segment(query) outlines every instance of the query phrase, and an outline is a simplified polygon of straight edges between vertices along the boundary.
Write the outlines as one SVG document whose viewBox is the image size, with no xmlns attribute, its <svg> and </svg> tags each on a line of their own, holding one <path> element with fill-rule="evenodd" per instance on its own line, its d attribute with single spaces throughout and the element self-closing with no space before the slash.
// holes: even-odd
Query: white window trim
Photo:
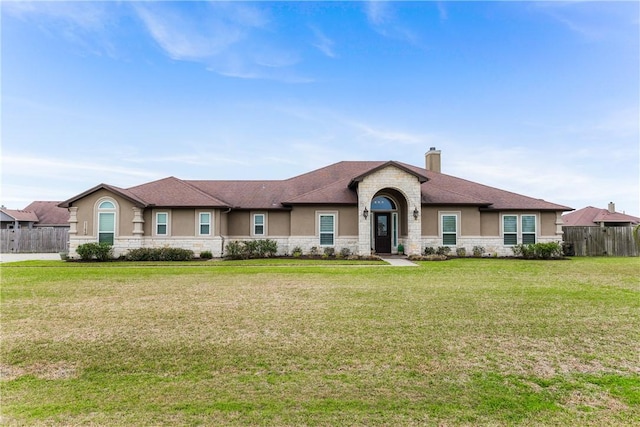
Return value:
<svg viewBox="0 0 640 427">
<path fill-rule="evenodd" d="M 209 211 L 196 211 L 196 236 L 207 237 L 213 235 L 213 227 L 214 217 L 213 212 Z M 204 224 L 201 220 L 201 214 L 209 214 L 209 222 Z M 201 233 L 201 225 L 209 225 L 209 233 L 204 233 L 206 234 Z"/>
<path fill-rule="evenodd" d="M 164 237 L 169 237 L 171 234 L 171 210 L 158 210 L 154 211 L 153 232 L 153 236 Z M 158 233 L 158 216 L 161 214 L 166 214 L 167 221 L 166 224 L 166 233 L 162 234 Z"/>
<path fill-rule="evenodd" d="M 317 232 L 318 244 L 321 247 L 334 247 L 336 244 L 336 239 L 338 234 L 337 229 L 338 231 L 338 213 L 334 211 L 316 211 L 316 223 L 317 221 L 316 228 Z M 321 223 L 320 218 L 323 216 L 329 216 L 333 217 L 333 239 L 332 237 L 333 243 L 331 244 L 321 244 L 321 234 L 320 229 Z M 327 233 L 321 233 L 324 234 L 329 234 Z"/>
<path fill-rule="evenodd" d="M 501 214 L 501 238 L 503 246 L 509 246 L 509 247 L 517 245 L 519 241 L 521 241 L 519 234 L 520 230 L 520 220 L 519 215 L 515 214 Z M 505 233 L 505 221 L 504 223 L 506 217 L 516 217 L 516 233 L 515 231 L 516 239 L 516 244 L 510 245 L 505 243 L 505 234 L 515 234 L 512 232 Z"/>
<path fill-rule="evenodd" d="M 115 244 L 117 239 L 119 235 L 119 204 L 114 198 L 110 197 L 101 197 L 96 201 L 94 210 L 95 214 L 95 218 L 94 235 L 96 241 L 99 241 L 100 231 L 100 213 L 114 213 L 114 226 L 113 239 Z M 114 206 L 114 208 L 104 208 L 100 209 L 99 206 L 106 201 L 111 202 Z"/>
<path fill-rule="evenodd" d="M 523 243 L 523 234 L 534 234 L 535 243 L 539 241 L 539 215 L 536 213 L 521 213 L 515 214 L 510 213 L 506 214 L 501 214 L 501 239 L 504 246 L 511 247 Z M 505 236 L 504 223 L 504 217 L 516 217 L 516 243 L 513 245 L 509 245 L 504 243 Z M 534 221 L 535 229 L 534 233 L 524 233 L 522 221 L 523 221 L 523 217 L 527 217 L 528 216 L 534 217 Z M 515 234 L 510 232 L 507 234 Z"/>
<path fill-rule="evenodd" d="M 527 235 L 532 234 L 534 235 L 534 242 L 538 243 L 538 216 L 534 214 L 521 214 L 520 217 L 520 226 L 521 242 L 524 242 L 524 235 L 527 234 Z M 533 217 L 534 219 L 534 232 L 532 233 L 528 232 L 524 232 L 523 221 L 524 217 Z"/>
<path fill-rule="evenodd" d="M 251 214 L 251 235 L 254 236 L 267 236 L 267 213 L 265 212 L 256 212 Z M 263 232 L 261 233 L 256 233 L 256 225 L 257 225 L 255 220 L 257 216 L 262 216 L 263 218 L 263 224 L 262 222 Z"/>
<path fill-rule="evenodd" d="M 457 246 L 460 238 L 461 216 L 461 211 L 440 211 L 439 214 L 439 237 L 442 244 L 444 246 L 454 247 Z M 456 216 L 456 233 L 455 231 L 456 238 L 456 245 L 445 245 L 444 240 L 444 235 L 445 235 L 444 231 L 443 216 Z M 448 234 L 453 234 L 451 233 L 445 233 Z"/>
</svg>

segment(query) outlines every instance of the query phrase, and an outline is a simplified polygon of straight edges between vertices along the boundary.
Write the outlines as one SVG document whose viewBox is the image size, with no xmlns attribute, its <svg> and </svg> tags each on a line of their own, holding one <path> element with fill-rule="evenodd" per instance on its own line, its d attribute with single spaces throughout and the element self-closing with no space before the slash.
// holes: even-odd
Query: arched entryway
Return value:
<svg viewBox="0 0 640 427">
<path fill-rule="evenodd" d="M 371 242 L 375 253 L 384 254 L 396 253 L 403 232 L 401 212 L 405 210 L 406 203 L 404 198 L 399 192 L 388 189 L 378 193 L 372 200 L 370 207 L 372 218 Z"/>
</svg>

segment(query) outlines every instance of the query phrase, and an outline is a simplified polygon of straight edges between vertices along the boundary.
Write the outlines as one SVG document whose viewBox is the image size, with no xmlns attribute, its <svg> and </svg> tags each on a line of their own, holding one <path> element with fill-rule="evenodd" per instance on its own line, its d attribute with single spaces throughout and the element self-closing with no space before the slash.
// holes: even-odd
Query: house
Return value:
<svg viewBox="0 0 640 427">
<path fill-rule="evenodd" d="M 54 227 L 69 228 L 69 214 L 68 209 L 59 207 L 60 201 L 34 201 L 23 209 L 19 210 L 6 209 L 4 206 L 0 209 L 1 215 L 1 229 L 20 229 L 25 228 L 30 229 L 48 227 L 46 228 Z"/>
<path fill-rule="evenodd" d="M 39 228 L 47 227 L 48 228 L 52 227 L 56 228 L 60 227 L 65 228 L 69 228 L 69 214 L 68 209 L 59 207 L 60 201 L 34 201 L 23 209 L 25 211 L 33 212 L 36 216 L 38 220 L 34 225 L 34 227 Z"/>
<path fill-rule="evenodd" d="M 113 244 L 115 256 L 132 248 L 170 246 L 191 249 L 196 253 L 210 250 L 215 257 L 223 256 L 226 243 L 236 240 L 269 239 L 277 241 L 279 253 L 290 253 L 297 246 L 307 253 L 313 248 L 333 247 L 338 251 L 346 247 L 358 255 L 397 253 L 401 244 L 406 254 L 421 254 L 426 247 L 448 246 L 452 248 L 465 247 L 469 253 L 474 246 L 483 246 L 488 253 L 512 255 L 511 247 L 520 243 L 560 241 L 562 237 L 562 213 L 572 208 L 487 186 L 441 173 L 441 152 L 433 147 L 425 154 L 425 168 L 394 161 L 342 161 L 289 179 L 256 181 L 188 180 L 170 177 L 128 188 L 100 184 L 58 205 L 69 210 L 70 256 L 80 244 L 99 241 Z"/>
<path fill-rule="evenodd" d="M 38 218 L 35 213 L 27 210 L 18 210 L 8 209 L 3 206 L 0 210 L 0 229 L 18 229 L 25 228 L 30 229 L 34 227 L 34 224 L 38 222 Z"/>
<path fill-rule="evenodd" d="M 622 213 L 616 212 L 614 203 L 610 202 L 607 209 L 596 208 L 591 206 L 586 207 L 566 214 L 562 217 L 564 225 L 568 227 L 585 226 L 618 227 L 634 226 L 640 224 L 640 218 Z"/>
</svg>

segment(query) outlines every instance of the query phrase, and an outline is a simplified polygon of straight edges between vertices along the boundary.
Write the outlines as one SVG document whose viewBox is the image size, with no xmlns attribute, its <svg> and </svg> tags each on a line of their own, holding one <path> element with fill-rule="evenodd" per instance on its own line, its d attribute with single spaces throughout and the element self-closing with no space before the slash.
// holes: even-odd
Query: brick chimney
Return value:
<svg viewBox="0 0 640 427">
<path fill-rule="evenodd" d="M 436 147 L 430 147 L 429 151 L 425 155 L 425 170 L 441 173 L 441 151 L 436 149 Z"/>
<path fill-rule="evenodd" d="M 615 203 L 613 202 L 609 202 L 608 207 L 608 212 L 611 213 L 615 213 Z"/>
</svg>

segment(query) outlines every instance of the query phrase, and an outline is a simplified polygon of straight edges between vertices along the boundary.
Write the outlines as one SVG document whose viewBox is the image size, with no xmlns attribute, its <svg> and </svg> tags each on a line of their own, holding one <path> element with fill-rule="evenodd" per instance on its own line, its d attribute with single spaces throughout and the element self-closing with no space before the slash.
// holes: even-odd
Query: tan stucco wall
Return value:
<svg viewBox="0 0 640 427">
<path fill-rule="evenodd" d="M 291 236 L 313 236 L 316 232 L 315 217 L 316 207 L 295 206 L 291 212 Z"/>
<path fill-rule="evenodd" d="M 195 236 L 196 227 L 195 224 L 195 210 L 191 209 L 173 209 L 170 211 L 171 221 L 171 236 Z"/>
<path fill-rule="evenodd" d="M 101 199 L 108 198 L 116 202 L 117 208 L 117 213 L 116 217 L 117 225 L 117 236 L 131 236 L 133 232 L 133 209 L 134 205 L 126 199 L 119 197 L 107 190 L 102 189 L 91 194 L 80 200 L 77 201 L 72 205 L 78 208 L 77 213 L 78 224 L 77 224 L 78 236 L 97 236 L 97 231 L 95 224 L 97 214 L 96 207 L 96 203 Z M 87 225 L 85 235 L 85 221 Z"/>
<path fill-rule="evenodd" d="M 227 214 L 227 219 L 228 235 L 233 236 L 250 236 L 251 218 L 251 213 L 248 211 L 233 211 Z"/>
<path fill-rule="evenodd" d="M 451 211 L 456 211 L 460 212 L 460 222 L 461 220 L 460 235 L 463 236 L 479 236 L 481 233 L 481 216 L 479 211 L 477 207 L 466 207 L 462 208 L 459 208 L 456 210 L 452 208 Z"/>
<path fill-rule="evenodd" d="M 333 212 L 337 213 L 338 230 L 338 236 L 354 236 L 358 234 L 358 211 L 356 206 L 315 206 L 311 207 L 303 206 L 295 206 L 291 212 L 291 225 L 290 230 L 292 236 L 314 236 L 318 233 L 317 229 L 316 216 L 316 212 Z"/>
<path fill-rule="evenodd" d="M 438 236 L 438 214 L 439 208 L 435 207 L 422 207 L 422 213 L 421 236 Z"/>
<path fill-rule="evenodd" d="M 495 237 L 500 235 L 500 214 L 497 212 L 483 212 L 480 214 L 481 222 L 480 235 L 486 237 L 491 236 Z"/>
<path fill-rule="evenodd" d="M 552 236 L 556 234 L 556 212 L 540 212 L 540 228 L 539 235 L 546 236 Z"/>
<path fill-rule="evenodd" d="M 271 211 L 266 213 L 267 223 L 267 230 L 268 236 L 289 236 L 290 232 L 291 220 L 290 221 L 291 216 L 289 211 Z"/>
</svg>

